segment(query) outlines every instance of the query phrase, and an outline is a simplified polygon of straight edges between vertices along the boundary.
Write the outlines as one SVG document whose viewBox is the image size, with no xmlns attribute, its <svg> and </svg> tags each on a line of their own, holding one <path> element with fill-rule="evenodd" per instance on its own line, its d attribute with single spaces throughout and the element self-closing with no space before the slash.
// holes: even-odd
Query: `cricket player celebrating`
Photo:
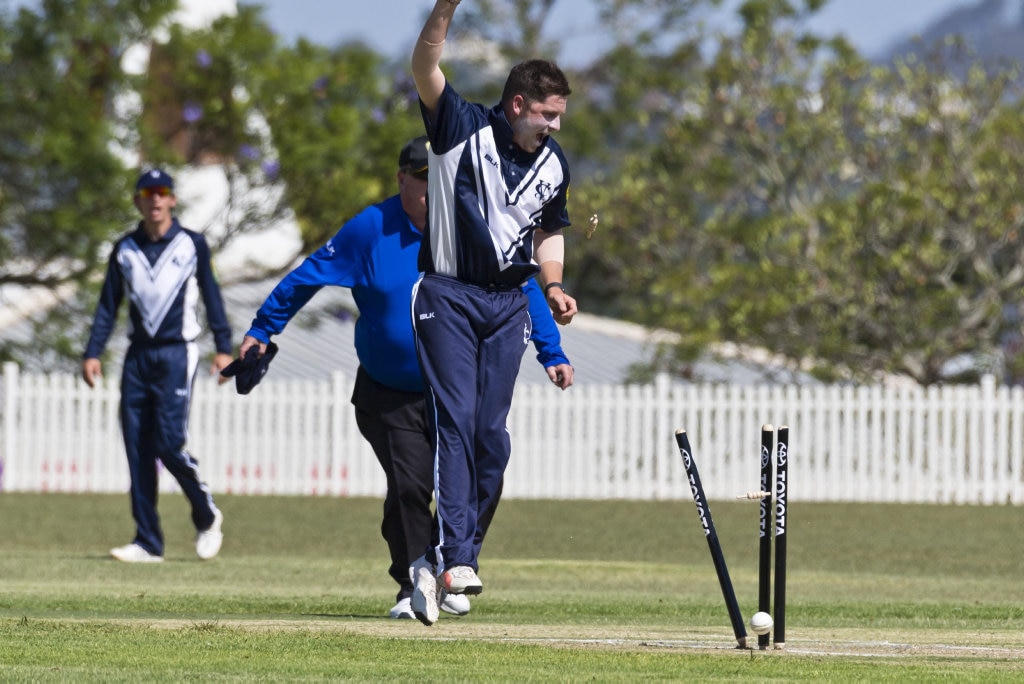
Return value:
<svg viewBox="0 0 1024 684">
<path fill-rule="evenodd" d="M 492 108 L 467 102 L 449 84 L 439 66 L 448 28 L 460 0 L 437 0 L 413 50 L 411 66 L 429 141 L 428 219 L 419 254 L 421 277 L 412 294 L 413 324 L 435 442 L 435 498 L 437 514 L 433 543 L 409 568 L 413 582 L 412 611 L 427 626 L 437 621 L 440 592 L 478 594 L 484 589 L 477 573 L 480 548 L 479 519 L 495 495 L 510 457 L 511 446 L 506 424 L 518 370 L 531 333 L 527 298 L 519 288 L 538 273 L 555 320 L 564 326 L 577 314 L 576 301 L 561 288 L 564 248 L 562 228 L 569 225 L 566 207 L 569 172 L 567 161 L 551 134 L 558 131 L 571 87 L 555 63 L 531 59 L 512 68 L 499 104 Z"/>
</svg>

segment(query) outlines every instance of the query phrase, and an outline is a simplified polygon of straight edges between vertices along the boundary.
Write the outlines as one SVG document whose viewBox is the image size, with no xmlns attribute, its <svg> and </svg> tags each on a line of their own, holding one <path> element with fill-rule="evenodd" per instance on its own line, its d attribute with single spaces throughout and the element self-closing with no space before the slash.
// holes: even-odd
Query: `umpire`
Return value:
<svg viewBox="0 0 1024 684">
<path fill-rule="evenodd" d="M 222 517 L 207 486 L 200 479 L 197 461 L 185 450 L 190 403 L 199 354 L 196 340 L 201 332 L 197 308 L 202 299 L 217 351 L 210 373 L 217 373 L 232 361 L 231 333 L 219 287 L 213 272 L 209 247 L 202 235 L 182 227 L 172 212 L 176 205 L 173 178 L 158 168 L 142 174 L 135 187 L 134 204 L 143 217 L 135 230 L 120 238 L 113 247 L 82 365 L 82 377 L 91 388 L 102 374 L 101 356 L 116 322 L 118 308 L 126 295 L 129 300 L 130 342 L 124 361 L 121 382 L 120 419 L 131 479 L 130 496 L 137 534 L 131 543 L 111 550 L 112 557 L 130 563 L 162 562 L 165 543 L 157 511 L 158 486 L 157 459 L 174 476 L 190 503 L 192 521 L 197 530 L 196 552 L 201 560 L 215 557 L 222 546 Z"/>
</svg>

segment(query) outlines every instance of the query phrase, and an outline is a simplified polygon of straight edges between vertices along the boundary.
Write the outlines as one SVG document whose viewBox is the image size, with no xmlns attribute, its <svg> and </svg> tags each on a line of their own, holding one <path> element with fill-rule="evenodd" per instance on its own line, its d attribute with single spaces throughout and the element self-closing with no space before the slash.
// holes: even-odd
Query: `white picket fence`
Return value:
<svg viewBox="0 0 1024 684">
<path fill-rule="evenodd" d="M 682 385 L 661 378 L 650 386 L 576 386 L 565 392 L 543 385 L 520 385 L 509 421 L 514 453 L 506 475 L 505 496 L 513 498 L 578 499 L 688 499 L 691 495 L 674 436 L 677 429 L 686 429 L 708 498 L 729 499 L 758 487 L 761 424 L 787 425 L 790 429 L 790 501 L 928 502 L 986 504 L 1024 503 L 1024 393 L 1018 388 L 997 387 L 990 377 L 979 385 L 924 388 Z M 203 477 L 215 492 L 254 494 L 382 496 L 385 481 L 373 453 L 358 433 L 350 401 L 351 379 L 339 375 L 322 382 L 267 380 L 246 397 L 205 377 L 197 382 L 191 420 L 190 450 L 199 461 Z M 0 490 L 12 491 L 126 492 L 128 480 L 118 422 L 118 387 L 113 381 L 91 390 L 75 377 L 22 374 L 14 363 L 3 368 Z M 172 477 L 162 477 L 161 489 L 176 491 Z"/>
</svg>

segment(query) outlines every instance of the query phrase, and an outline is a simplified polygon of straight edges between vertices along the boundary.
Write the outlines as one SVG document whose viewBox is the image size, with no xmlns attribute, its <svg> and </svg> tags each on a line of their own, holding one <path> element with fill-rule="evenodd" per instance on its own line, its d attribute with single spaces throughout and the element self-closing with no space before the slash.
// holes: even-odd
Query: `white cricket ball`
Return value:
<svg viewBox="0 0 1024 684">
<path fill-rule="evenodd" d="M 758 635 L 764 635 L 769 633 L 773 626 L 773 618 L 766 612 L 757 612 L 751 616 L 749 624 L 752 631 Z"/>
</svg>

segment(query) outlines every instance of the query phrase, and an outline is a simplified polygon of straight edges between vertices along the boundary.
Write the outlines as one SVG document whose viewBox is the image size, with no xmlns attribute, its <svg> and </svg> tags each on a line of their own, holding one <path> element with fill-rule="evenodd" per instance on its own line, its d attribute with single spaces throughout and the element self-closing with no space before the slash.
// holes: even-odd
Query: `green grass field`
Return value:
<svg viewBox="0 0 1024 684">
<path fill-rule="evenodd" d="M 557 681 L 710 680 L 905 681 L 1020 681 L 1024 674 L 1024 512 L 1020 508 L 790 503 L 787 632 L 786 650 L 737 650 L 707 547 L 692 502 L 503 501 L 480 561 L 485 589 L 466 618 L 443 615 L 434 627 L 386 618 L 397 588 L 386 575 L 387 553 L 379 532 L 380 500 L 361 499 L 219 496 L 227 535 L 221 555 L 211 562 L 195 560 L 184 497 L 166 494 L 160 504 L 168 543 L 166 563 L 132 567 L 107 558 L 108 548 L 128 542 L 133 532 L 127 495 L 0 494 L 0 681 L 350 680 Z M 756 609 L 757 506 L 753 503 L 712 501 L 711 508 L 745 618 Z"/>
</svg>

